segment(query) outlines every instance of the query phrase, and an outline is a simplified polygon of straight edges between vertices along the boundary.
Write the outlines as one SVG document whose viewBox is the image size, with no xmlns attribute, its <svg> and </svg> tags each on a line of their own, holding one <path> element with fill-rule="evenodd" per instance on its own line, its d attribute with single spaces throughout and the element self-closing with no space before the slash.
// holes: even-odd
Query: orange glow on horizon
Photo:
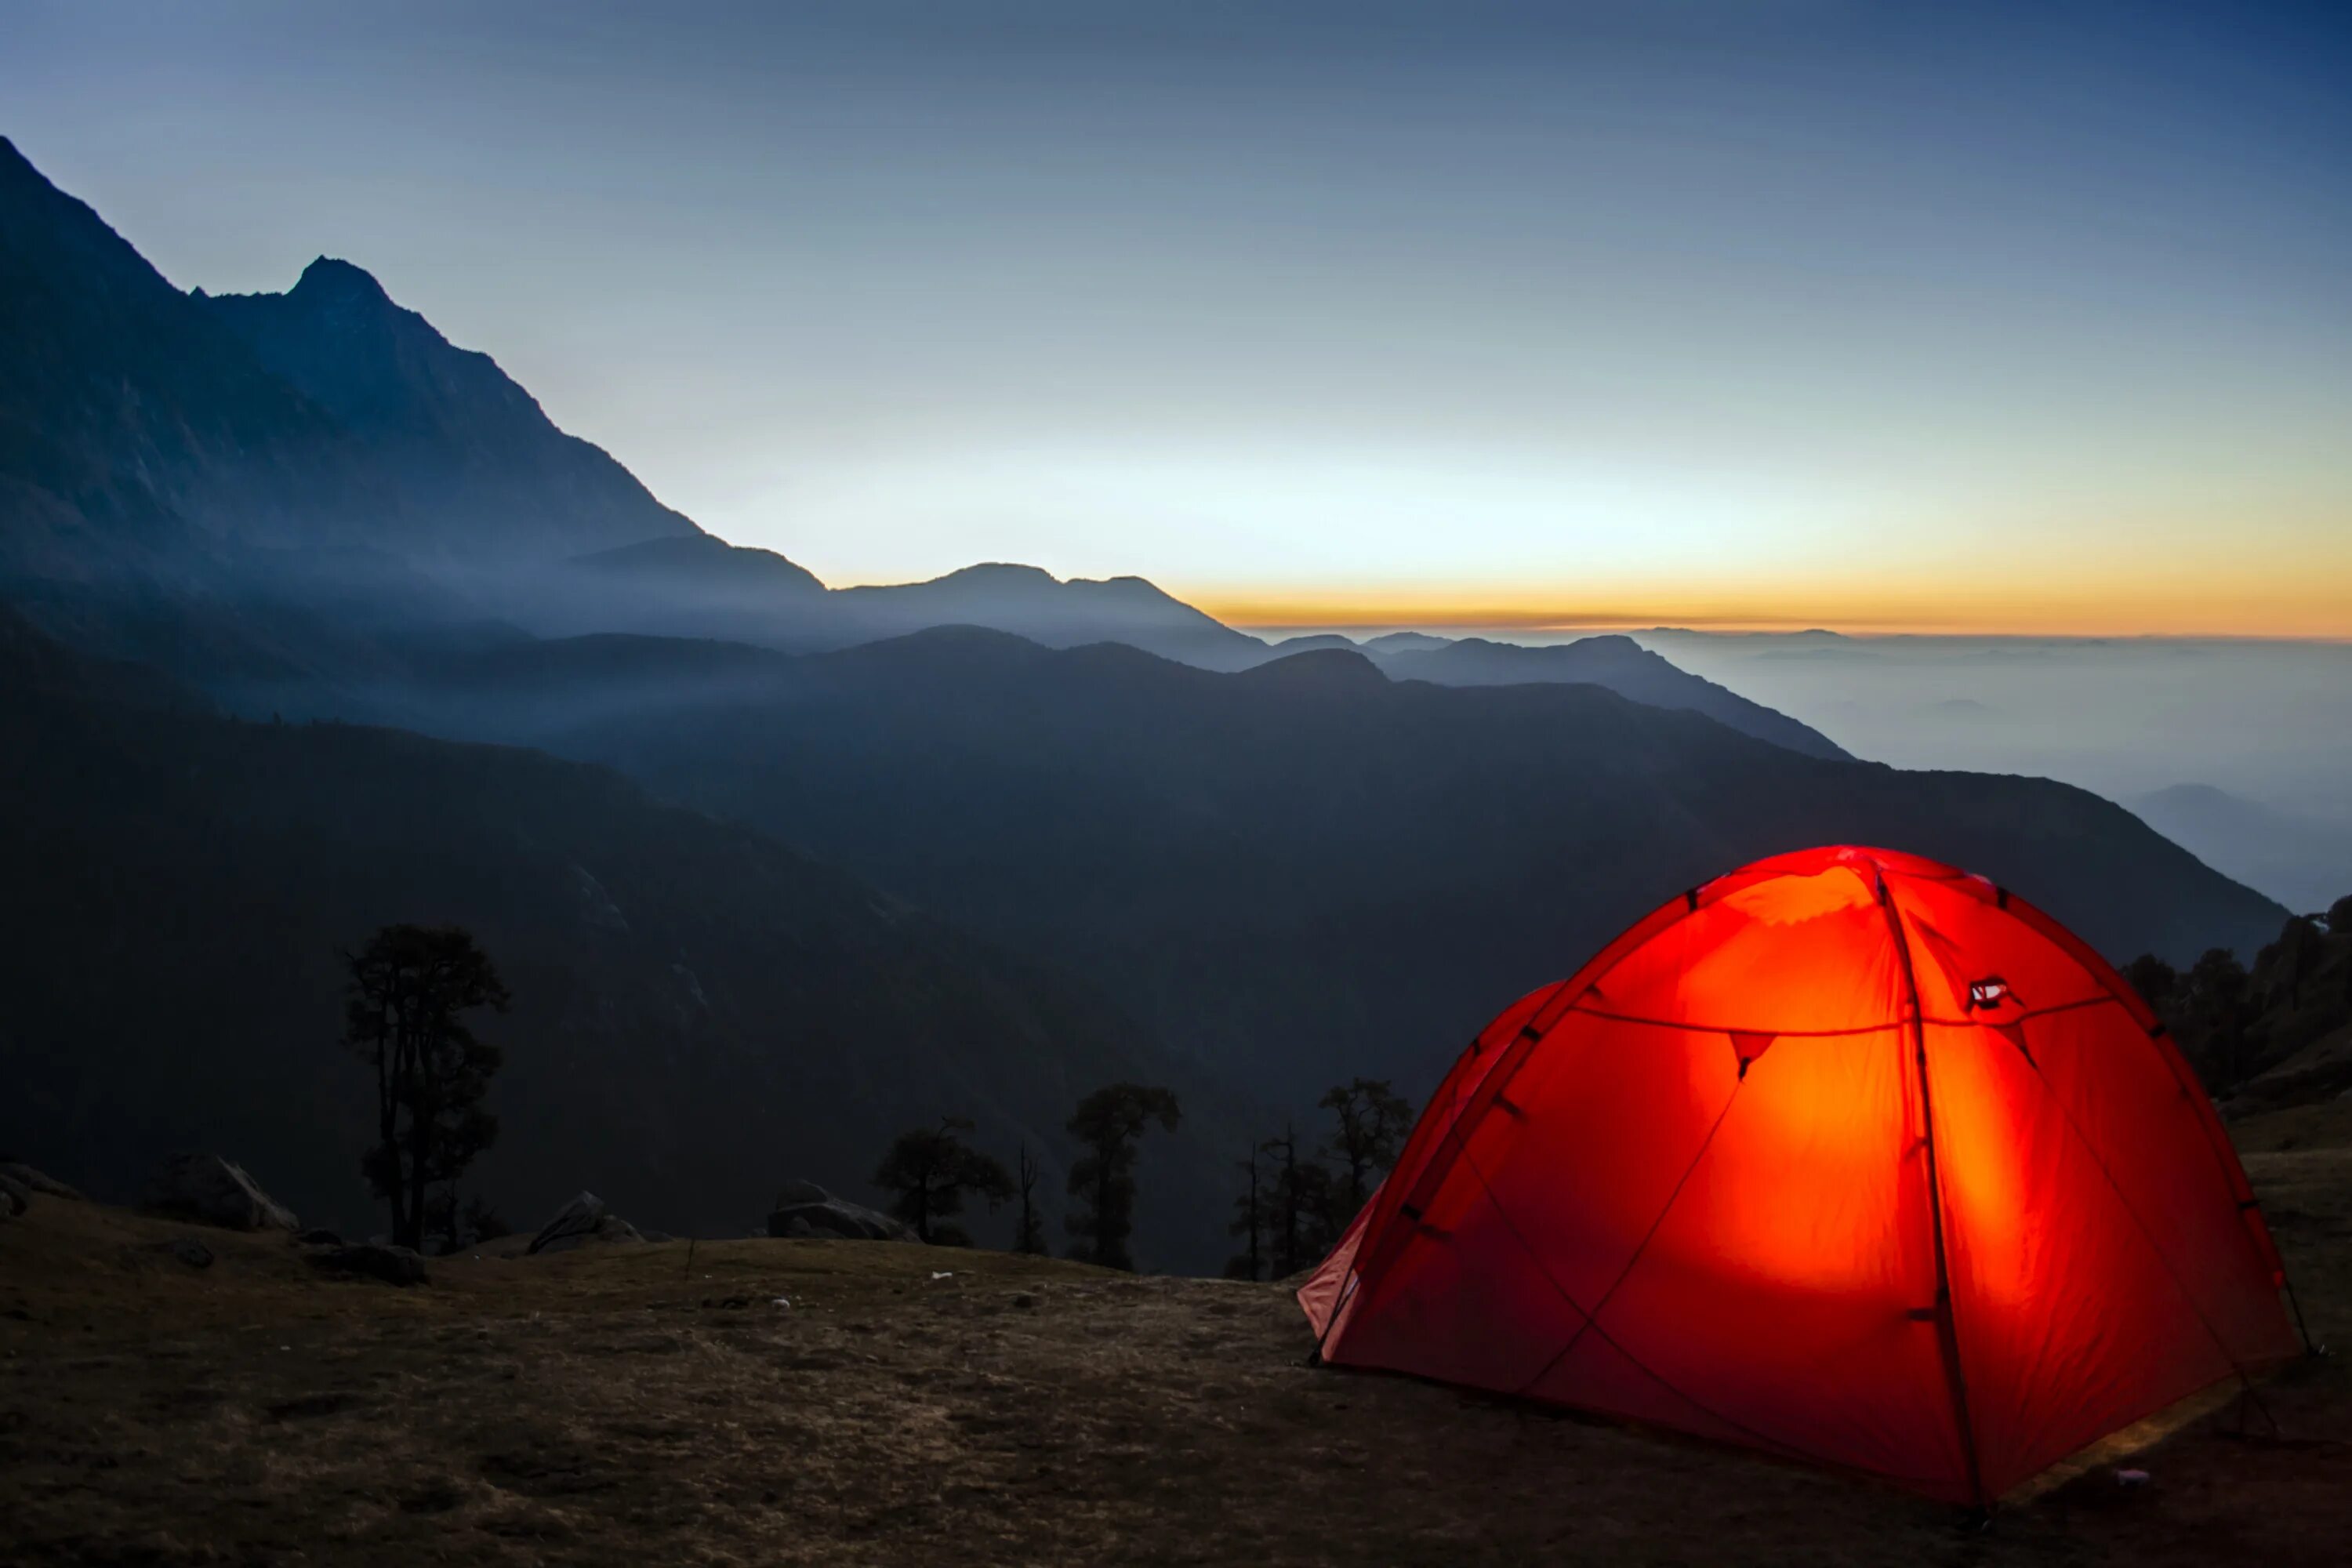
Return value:
<svg viewBox="0 0 2352 1568">
<path fill-rule="evenodd" d="M 1675 627 L 1719 632 L 1790 632 L 1819 628 L 1856 635 L 2207 637 L 2352 641 L 2352 584 L 2322 577 L 2315 581 L 2263 584 L 2258 590 L 2215 584 L 2205 593 L 2135 594 L 2120 584 L 2064 594 L 1958 589 L 1945 594 L 1889 594 L 1828 588 L 1690 594 L 1582 594 L 1536 586 L 1492 590 L 1370 586 L 1359 591 L 1217 587 L 1169 591 L 1230 626 L 1300 630 L 1391 627 L 1562 633 Z"/>
</svg>

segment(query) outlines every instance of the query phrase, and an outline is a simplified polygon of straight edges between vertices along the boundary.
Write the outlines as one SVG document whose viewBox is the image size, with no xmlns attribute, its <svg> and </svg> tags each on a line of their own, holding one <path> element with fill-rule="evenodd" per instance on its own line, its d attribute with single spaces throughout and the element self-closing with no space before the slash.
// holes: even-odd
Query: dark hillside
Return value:
<svg viewBox="0 0 2352 1568">
<path fill-rule="evenodd" d="M 1923 773 L 1808 757 L 1735 733 L 1704 716 L 1643 706 L 1589 685 L 1458 689 L 1384 680 L 1360 654 L 1318 650 L 1233 676 L 1191 668 L 1114 644 L 1053 651 L 999 634 L 950 629 L 814 658 L 757 659 L 686 645 L 583 641 L 452 667 L 437 700 L 469 722 L 522 725 L 553 749 L 614 763 L 668 795 L 753 822 L 967 926 L 1095 979 L 1181 1046 L 1249 1070 L 1274 1092 L 1310 1096 L 1340 1076 L 1389 1073 L 1422 1088 L 1473 1029 L 1515 994 L 1568 972 L 1616 931 L 1675 891 L 1756 857 L 1822 842 L 1870 841 L 1948 859 L 2003 879 L 2117 957 L 2149 948 L 2187 958 L 2214 942 L 2256 942 L 2284 911 L 2208 869 L 2105 800 L 2046 780 Z M 615 684 L 615 660 L 673 671 L 710 669 L 634 707 L 587 705 Z"/>
<path fill-rule="evenodd" d="M 215 1147 L 248 1163 L 305 1216 L 368 1229 L 373 1222 L 359 1180 L 364 1074 L 341 1050 L 338 950 L 391 921 L 456 921 L 473 928 L 505 972 L 518 1007 L 489 1026 L 508 1054 L 491 1100 L 505 1130 L 478 1180 L 514 1218 L 532 1221 L 584 1184 L 646 1226 L 735 1235 L 758 1223 L 780 1182 L 802 1174 L 856 1192 L 895 1132 L 948 1112 L 975 1116 L 981 1142 L 1006 1155 L 1024 1138 L 1059 1170 L 1070 1107 L 1100 1083 L 1127 1077 L 1176 1085 L 1200 1134 L 1147 1151 L 1139 1243 L 1151 1261 L 1208 1268 L 1222 1253 L 1223 1152 L 1216 1093 L 1119 1010 L 744 828 L 655 803 L 614 773 L 532 753 L 347 726 L 238 723 L 188 710 L 62 654 L 17 623 L 0 646 L 0 855 L 10 895 L 0 906 L 0 1047 L 12 1086 L 0 1105 L 0 1145 L 128 1194 L 164 1152 Z"/>
</svg>

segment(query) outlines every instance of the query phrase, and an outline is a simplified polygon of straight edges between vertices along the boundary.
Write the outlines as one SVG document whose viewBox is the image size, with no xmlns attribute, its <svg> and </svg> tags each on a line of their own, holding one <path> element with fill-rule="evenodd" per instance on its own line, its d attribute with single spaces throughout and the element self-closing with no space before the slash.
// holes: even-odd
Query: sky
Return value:
<svg viewBox="0 0 2352 1568">
<path fill-rule="evenodd" d="M 664 499 L 730 541 L 778 549 L 835 584 L 921 579 L 977 560 L 1024 560 L 1065 575 L 1139 574 L 1243 625 L 1790 626 L 1889 630 L 2352 636 L 2352 6 L 1889 3 L 1885 0 L 1600 0 L 1547 5 L 1029 4 L 188 5 L 0 0 L 0 130 L 184 288 L 281 290 L 319 253 L 357 261 L 459 344 L 489 352 L 567 428 L 607 447 Z"/>
</svg>

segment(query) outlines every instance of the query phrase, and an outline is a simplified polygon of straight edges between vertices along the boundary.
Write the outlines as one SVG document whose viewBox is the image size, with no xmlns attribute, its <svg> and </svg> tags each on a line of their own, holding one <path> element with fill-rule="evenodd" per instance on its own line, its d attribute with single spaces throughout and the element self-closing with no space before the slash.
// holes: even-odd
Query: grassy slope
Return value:
<svg viewBox="0 0 2352 1568">
<path fill-rule="evenodd" d="M 0 1554 L 16 1563 L 464 1562 L 1465 1563 L 1528 1562 L 2078 1563 L 2333 1562 L 2352 1528 L 2352 1390 L 2340 1362 L 2296 1368 L 2264 1390 L 2287 1440 L 2240 1439 L 2227 1409 L 2186 1421 L 2133 1459 L 2156 1476 L 2146 1491 L 2120 1492 L 2103 1461 L 1971 1537 L 1937 1505 L 1670 1436 L 1528 1411 L 1405 1379 L 1309 1371 L 1305 1325 L 1277 1287 L 1121 1277 L 1059 1262 L 851 1243 L 730 1242 L 599 1250 L 550 1259 L 439 1261 L 432 1286 L 410 1291 L 313 1278 L 283 1241 L 202 1232 L 91 1206 L 40 1200 L 26 1219 L 0 1227 Z M 2322 1339 L 2352 1337 L 2352 1107 L 2317 1107 L 2241 1125 L 2253 1170 Z M 194 1272 L 153 1246 L 199 1233 L 219 1260 Z"/>
</svg>

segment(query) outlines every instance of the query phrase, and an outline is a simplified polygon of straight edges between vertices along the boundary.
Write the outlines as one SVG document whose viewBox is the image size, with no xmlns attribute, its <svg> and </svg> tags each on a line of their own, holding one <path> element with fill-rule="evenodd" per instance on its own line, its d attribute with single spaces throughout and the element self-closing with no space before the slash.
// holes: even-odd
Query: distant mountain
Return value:
<svg viewBox="0 0 2352 1568">
<path fill-rule="evenodd" d="M 346 481 L 354 449 L 324 413 L 265 369 L 226 327 L 169 284 L 84 205 L 58 191 L 0 138 L 0 490 L 9 525 L 0 531 L 0 580 L 43 573 L 79 582 L 134 574 L 199 539 L 203 529 L 281 528 L 310 497 L 339 511 L 361 503 Z"/>
<path fill-rule="evenodd" d="M 0 593 L 82 647 L 180 669 L 243 712 L 379 713 L 369 697 L 443 644 L 605 632 L 716 637 L 789 650 L 832 649 L 943 625 L 979 625 L 1058 647 L 1113 640 L 1209 669 L 1234 670 L 1309 647 L 1352 648 L 1328 634 L 1270 647 L 1136 577 L 1062 581 L 1035 567 L 990 563 L 917 584 L 831 589 L 780 553 L 727 544 L 659 502 L 614 458 L 562 430 L 488 355 L 457 348 L 353 263 L 320 257 L 286 293 L 210 297 L 179 292 L 87 206 L 58 192 L 3 140 L 0 146 Z M 1641 700 L 1690 707 L 1780 744 L 1836 755 L 1822 736 L 1633 649 L 1593 638 L 1563 651 L 1391 634 L 1367 646 L 1399 675 L 1456 683 L 1589 679 Z"/>
<path fill-rule="evenodd" d="M 669 795 L 769 829 L 979 933 L 1097 982 L 1171 1042 L 1277 1097 L 1307 1098 L 1340 1076 L 1393 1074 L 1418 1091 L 1501 999 L 1568 972 L 1618 929 L 1678 889 L 1762 855 L 1819 842 L 1856 839 L 1908 848 L 2000 877 L 2116 957 L 2268 940 L 2284 911 L 2210 870 L 2105 800 L 2040 779 L 1897 771 L 1767 745 L 1697 714 L 1637 704 L 1589 683 L 1458 688 L 1389 680 L 1360 652 L 1317 650 L 1230 675 L 1200 670 L 1112 644 L 1054 651 L 1002 634 L 949 629 L 801 658 L 646 639 L 583 639 L 453 661 L 421 706 L 458 725 L 614 764 Z"/>
<path fill-rule="evenodd" d="M 1430 647 L 1408 644 L 1396 652 L 1385 638 L 1366 646 L 1392 676 L 1457 686 L 1524 684 L 1534 682 L 1585 682 L 1604 687 L 1636 702 L 1703 713 L 1738 731 L 1810 755 L 1844 759 L 1848 753 L 1817 731 L 1790 718 L 1682 669 L 1623 636 L 1603 635 L 1559 645 L 1523 646 L 1468 637 Z"/>
<path fill-rule="evenodd" d="M 398 497 L 404 527 L 371 542 L 431 559 L 459 561 L 539 561 L 651 540 L 693 540 L 701 533 L 688 519 L 657 502 L 638 480 L 603 449 L 555 427 L 534 400 L 486 354 L 454 347 L 419 314 L 395 305 L 371 275 L 348 262 L 321 257 L 310 264 L 289 292 L 194 299 L 248 344 L 257 360 L 332 419 L 365 454 L 368 472 Z"/>
<path fill-rule="evenodd" d="M 1416 632 L 1400 631 L 1374 637 L 1365 640 L 1361 646 L 1364 651 L 1375 657 L 1434 650 L 1448 646 L 1453 639 Z"/>
<path fill-rule="evenodd" d="M 856 587 L 837 591 L 836 600 L 863 641 L 898 636 L 936 626 L 970 625 L 1008 630 L 1049 647 L 1069 647 L 1089 642 L 1115 641 L 1207 668 L 1237 668 L 1264 656 L 1261 640 L 1234 630 L 1139 577 L 1060 581 L 1034 567 L 991 563 L 969 567 L 925 583 L 887 587 Z"/>
<path fill-rule="evenodd" d="M 2143 820 L 2225 873 L 2283 900 L 2291 910 L 2305 913 L 2326 910 L 2336 900 L 2352 894 L 2352 828 L 2298 817 L 2206 784 L 2183 784 L 2158 791 L 2125 803 Z M 2241 959 L 2251 963 L 2252 952 L 2241 952 Z"/>
<path fill-rule="evenodd" d="M 1195 1067 L 1162 1049 L 1128 1011 L 746 829 L 655 802 L 611 773 L 530 752 L 435 742 L 392 731 L 227 721 L 152 677 L 74 657 L 0 610 L 0 861 L 10 868 L 0 917 L 0 1059 L 8 1063 L 0 1144 L 112 1194 L 133 1195 L 148 1167 L 177 1147 L 212 1147 L 247 1163 L 307 1218 L 367 1228 L 373 1213 L 358 1177 L 367 1093 L 363 1071 L 337 1044 L 341 979 L 336 952 L 392 920 L 458 921 L 478 932 L 512 985 L 515 1011 L 484 1025 L 509 1058 L 491 1097 L 504 1130 L 473 1184 L 519 1223 L 532 1223 L 584 1184 L 643 1225 L 727 1236 L 757 1225 L 779 1183 L 801 1174 L 856 1193 L 896 1132 L 950 1112 L 977 1118 L 980 1142 L 1009 1159 L 1022 1141 L 1059 1167 L 1071 1153 L 1061 1125 L 1080 1095 L 1123 1077 L 1177 1086 L 1189 1113 L 1186 1131 L 1147 1155 L 1141 1248 L 1164 1266 L 1213 1268 L 1223 1258 L 1226 1148 L 1248 1135 Z"/>
<path fill-rule="evenodd" d="M 1365 651 L 1354 640 L 1339 634 L 1308 634 L 1288 637 L 1269 645 L 1265 652 L 1269 658 L 1285 658 L 1296 653 L 1317 650 Z"/>
<path fill-rule="evenodd" d="M 493 561 L 565 554 L 696 530 L 596 447 L 562 434 L 487 356 L 457 350 L 353 266 L 321 258 L 287 295 L 210 299 L 179 292 L 88 207 L 55 188 L 0 138 L 0 463 L 13 513 L 34 520 L 46 542 L 12 525 L 6 565 L 80 574 L 97 543 L 108 558 L 132 545 L 142 564 L 215 545 L 362 546 L 425 560 Z"/>
</svg>

